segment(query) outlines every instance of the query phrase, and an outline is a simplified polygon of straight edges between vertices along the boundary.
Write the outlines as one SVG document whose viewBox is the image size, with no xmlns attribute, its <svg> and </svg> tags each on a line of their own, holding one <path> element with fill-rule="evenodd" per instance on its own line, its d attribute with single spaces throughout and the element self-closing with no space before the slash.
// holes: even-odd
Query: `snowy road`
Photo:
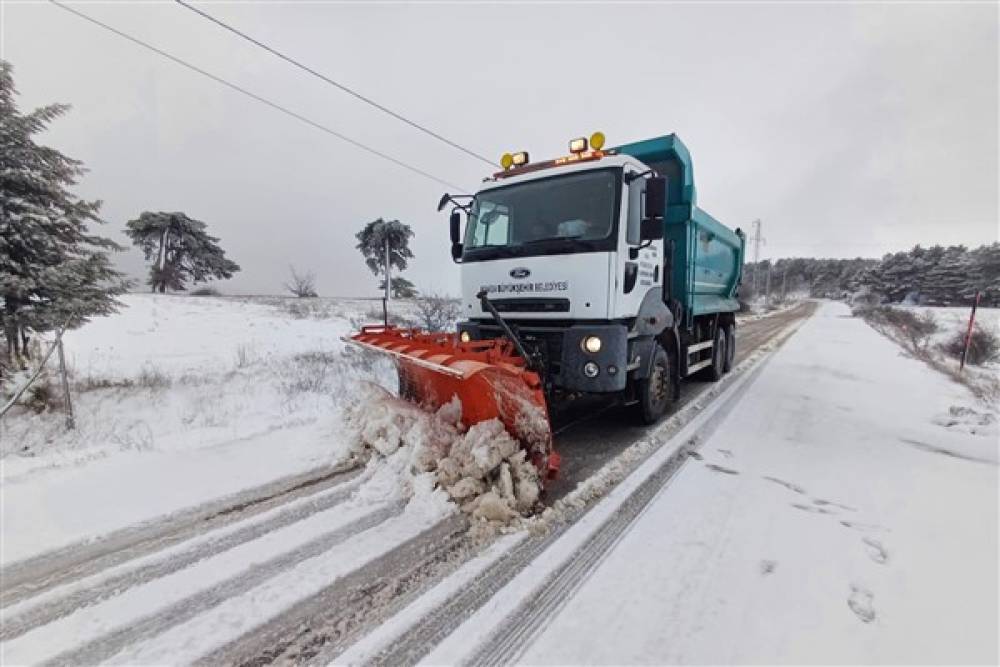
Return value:
<svg viewBox="0 0 1000 667">
<path fill-rule="evenodd" d="M 495 606 L 494 592 L 536 570 L 527 567 L 536 557 L 574 533 L 610 546 L 685 459 L 664 447 L 654 475 L 634 488 L 625 483 L 608 495 L 616 509 L 615 521 L 605 522 L 582 505 L 567 512 L 542 536 L 529 538 L 523 531 L 492 544 L 470 536 L 464 519 L 439 495 L 423 489 L 404 505 L 392 466 L 344 472 L 328 469 L 286 479 L 174 515 L 163 521 L 146 524 L 4 567 L 0 651 L 4 664 L 49 662 L 55 664 L 202 662 L 210 664 L 283 660 L 326 662 L 346 651 L 344 659 L 384 662 L 413 662 L 423 658 L 477 609 Z M 653 430 L 613 432 L 613 420 L 603 427 L 609 438 L 602 463 L 642 436 L 658 446 L 686 423 L 680 419 Z M 743 330 L 742 350 L 759 346 L 807 312 L 802 310 L 791 315 L 749 323 Z M 686 387 L 684 413 L 694 414 L 712 402 L 708 384 Z M 580 567 L 593 567 L 592 556 L 559 571 L 560 582 L 578 580 Z M 563 434 L 562 442 L 569 443 L 587 429 L 581 421 Z M 569 479 L 581 481 L 593 468 L 580 466 Z M 733 375 L 733 385 L 746 380 L 745 372 Z M 686 428 L 703 428 L 695 418 Z"/>
<path fill-rule="evenodd" d="M 687 427 L 699 450 L 677 461 L 636 473 L 542 552 L 532 568 L 496 592 L 492 600 L 423 657 L 427 663 L 627 664 L 700 663 L 997 663 L 997 428 L 963 429 L 984 422 L 967 391 L 917 361 L 903 357 L 896 347 L 850 315 L 842 304 L 826 304 L 782 349 L 714 403 L 712 428 Z M 586 538 L 575 535 L 604 504 L 607 520 Z M 614 500 L 632 482 L 638 494 Z M 633 504 L 650 497 L 637 512 Z"/>
</svg>

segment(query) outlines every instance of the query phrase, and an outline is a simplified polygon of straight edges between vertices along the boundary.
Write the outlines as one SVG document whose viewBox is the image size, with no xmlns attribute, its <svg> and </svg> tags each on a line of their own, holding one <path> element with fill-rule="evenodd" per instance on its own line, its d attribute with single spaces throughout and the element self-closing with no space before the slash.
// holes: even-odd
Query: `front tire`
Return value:
<svg viewBox="0 0 1000 667">
<path fill-rule="evenodd" d="M 637 381 L 638 407 L 639 416 L 642 423 L 649 425 L 653 424 L 663 417 L 666 413 L 670 403 L 672 383 L 672 370 L 670 356 L 660 343 L 655 342 L 649 377 Z"/>
</svg>

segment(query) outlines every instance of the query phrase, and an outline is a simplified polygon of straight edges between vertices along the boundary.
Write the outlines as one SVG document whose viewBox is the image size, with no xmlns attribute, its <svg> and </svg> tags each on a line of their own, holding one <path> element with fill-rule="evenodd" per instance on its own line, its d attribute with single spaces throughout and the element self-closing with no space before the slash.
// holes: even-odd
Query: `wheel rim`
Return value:
<svg viewBox="0 0 1000 667">
<path fill-rule="evenodd" d="M 659 406 L 665 402 L 668 397 L 669 387 L 669 372 L 664 363 L 655 363 L 653 372 L 650 378 L 650 392 L 651 404 L 654 406 Z"/>
</svg>

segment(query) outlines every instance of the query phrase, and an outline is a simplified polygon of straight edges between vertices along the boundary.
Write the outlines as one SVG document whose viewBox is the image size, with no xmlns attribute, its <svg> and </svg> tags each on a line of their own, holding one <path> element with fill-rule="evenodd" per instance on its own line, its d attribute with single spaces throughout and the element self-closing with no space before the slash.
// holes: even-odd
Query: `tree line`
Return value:
<svg viewBox="0 0 1000 667">
<path fill-rule="evenodd" d="M 788 258 L 745 264 L 741 294 L 746 299 L 753 299 L 753 274 L 757 273 L 757 296 L 763 295 L 767 282 L 767 274 L 770 269 L 770 295 L 779 297 L 783 288 L 786 293 L 804 292 L 813 297 L 830 298 L 845 298 L 860 291 L 869 292 L 875 299 L 890 303 L 910 302 L 915 304 L 943 306 L 969 304 L 978 290 L 985 306 L 1000 306 L 1000 242 L 969 249 L 965 245 L 925 247 L 918 245 L 909 250 L 887 254 L 880 259 L 855 258 L 843 259 Z"/>
</svg>

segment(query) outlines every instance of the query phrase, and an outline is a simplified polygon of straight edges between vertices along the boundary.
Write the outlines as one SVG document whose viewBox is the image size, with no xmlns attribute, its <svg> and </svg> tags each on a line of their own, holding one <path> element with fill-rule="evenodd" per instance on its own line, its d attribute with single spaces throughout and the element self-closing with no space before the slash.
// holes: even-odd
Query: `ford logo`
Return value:
<svg viewBox="0 0 1000 667">
<path fill-rule="evenodd" d="M 519 267 L 511 270 L 508 274 L 513 278 L 518 279 L 522 279 L 528 277 L 531 273 L 529 269 L 523 267 Z"/>
</svg>

